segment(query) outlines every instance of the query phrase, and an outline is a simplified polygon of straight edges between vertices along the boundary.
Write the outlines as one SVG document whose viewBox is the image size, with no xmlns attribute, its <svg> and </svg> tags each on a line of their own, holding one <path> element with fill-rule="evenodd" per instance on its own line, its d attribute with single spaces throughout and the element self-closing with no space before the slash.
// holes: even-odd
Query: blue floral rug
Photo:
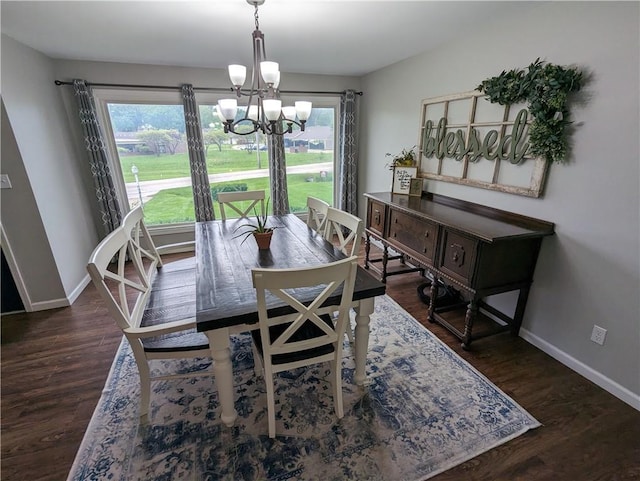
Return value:
<svg viewBox="0 0 640 481">
<path fill-rule="evenodd" d="M 213 377 L 206 376 L 153 383 L 150 422 L 142 426 L 138 418 L 139 386 L 137 369 L 128 345 L 123 341 L 69 476 L 69 480 L 178 480 L 201 481 L 226 480 L 370 480 L 417 481 L 427 479 L 539 426 L 535 419 L 422 326 L 387 296 L 376 299 L 375 313 L 372 317 L 367 368 L 369 384 L 363 388 L 353 385 L 354 366 L 350 347 L 346 347 L 343 365 L 344 419 L 335 418 L 330 385 L 325 366 L 281 374 L 276 384 L 276 439 L 267 436 L 266 397 L 263 380 L 254 376 L 250 336 L 241 335 L 234 338 L 232 347 L 238 418 L 233 428 L 226 428 L 219 419 L 217 394 Z"/>
</svg>

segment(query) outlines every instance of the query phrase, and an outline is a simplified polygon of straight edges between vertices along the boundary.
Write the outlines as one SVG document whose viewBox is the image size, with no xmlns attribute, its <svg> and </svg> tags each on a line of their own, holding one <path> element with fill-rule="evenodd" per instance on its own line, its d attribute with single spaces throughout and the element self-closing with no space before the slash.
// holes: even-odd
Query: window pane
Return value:
<svg viewBox="0 0 640 481">
<path fill-rule="evenodd" d="M 221 217 L 217 200 L 217 193 L 221 191 L 229 191 L 264 190 L 268 198 L 270 189 L 266 137 L 261 133 L 243 135 L 228 133 L 224 133 L 223 125 L 215 113 L 215 105 L 199 105 L 199 110 L 203 131 L 203 138 L 210 184 L 216 219 Z M 239 108 L 236 119 L 243 117 L 245 112 L 244 108 Z M 239 126 L 239 130 L 251 131 L 251 127 L 248 123 L 246 127 Z M 239 214 L 227 210 L 227 217 L 232 218 Z"/>
<path fill-rule="evenodd" d="M 297 128 L 290 134 L 285 134 L 284 138 L 287 168 L 287 181 L 290 209 L 292 213 L 299 213 L 306 212 L 306 202 L 307 196 L 313 196 L 321 199 L 333 206 L 334 164 L 335 139 L 334 128 L 335 108 L 318 108 L 314 107 L 306 124 L 304 133 Z"/>
<path fill-rule="evenodd" d="M 143 204 L 146 224 L 151 225 L 178 223 L 195 221 L 189 160 L 186 142 L 184 115 L 182 105 L 107 103 L 108 110 L 130 208 Z"/>
<path fill-rule="evenodd" d="M 223 127 L 215 112 L 215 105 L 206 105 L 200 104 L 200 111 L 207 161 L 207 165 L 214 203 L 216 218 L 220 216 L 217 204 L 217 192 L 223 190 L 265 190 L 268 198 L 270 194 L 268 155 L 266 138 L 261 132 L 247 135 L 224 134 Z M 284 139 L 287 170 L 287 178 L 290 208 L 293 213 L 306 213 L 306 197 L 312 195 L 333 204 L 334 132 L 335 108 L 313 108 L 304 133 L 294 126 L 294 131 L 290 134 L 286 134 Z M 244 109 L 239 107 L 236 119 L 244 117 Z"/>
</svg>

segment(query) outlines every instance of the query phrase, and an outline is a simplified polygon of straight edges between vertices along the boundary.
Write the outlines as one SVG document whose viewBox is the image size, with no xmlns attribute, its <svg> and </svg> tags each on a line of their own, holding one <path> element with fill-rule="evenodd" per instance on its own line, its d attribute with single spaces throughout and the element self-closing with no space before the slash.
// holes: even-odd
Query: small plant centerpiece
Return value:
<svg viewBox="0 0 640 481">
<path fill-rule="evenodd" d="M 268 209 L 268 200 L 267 200 L 264 213 L 258 213 L 254 208 L 255 221 L 251 221 L 238 226 L 235 230 L 246 229 L 234 237 L 244 237 L 241 244 L 245 242 L 252 234 L 260 250 L 266 250 L 270 248 L 271 239 L 273 232 L 277 227 L 273 227 L 267 226 L 268 217 L 267 213 Z"/>
<path fill-rule="evenodd" d="M 416 156 L 415 151 L 416 145 L 409 149 L 404 148 L 400 153 L 396 154 L 386 153 L 385 156 L 392 157 L 391 163 L 387 164 L 388 168 L 391 170 L 396 167 L 411 167 L 415 166 L 416 162 Z"/>
</svg>

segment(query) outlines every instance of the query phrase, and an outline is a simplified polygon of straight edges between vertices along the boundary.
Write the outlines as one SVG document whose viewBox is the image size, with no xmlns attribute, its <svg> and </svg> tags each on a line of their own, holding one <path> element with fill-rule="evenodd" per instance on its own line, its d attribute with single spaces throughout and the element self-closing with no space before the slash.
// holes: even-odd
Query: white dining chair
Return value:
<svg viewBox="0 0 640 481">
<path fill-rule="evenodd" d="M 140 417 L 146 418 L 150 409 L 151 381 L 212 374 L 212 370 L 191 372 L 186 374 L 171 373 L 152 375 L 149 362 L 155 359 L 188 358 L 211 358 L 207 336 L 195 330 L 195 261 L 193 257 L 170 263 L 163 263 L 143 221 L 142 209 L 138 207 L 125 216 L 121 225 L 101 241 L 90 256 L 87 267 L 90 277 L 116 324 L 120 327 L 132 350 L 139 372 L 141 388 Z"/>
<path fill-rule="evenodd" d="M 325 239 L 337 246 L 344 255 L 349 256 L 357 256 L 359 252 L 364 226 L 362 219 L 350 213 L 332 207 L 328 207 L 325 218 L 324 235 Z M 346 334 L 350 342 L 354 343 L 355 335 L 352 326 L 348 324 L 346 330 Z"/>
<path fill-rule="evenodd" d="M 328 207 L 325 220 L 324 238 L 338 247 L 344 255 L 349 256 L 358 255 L 364 227 L 362 219 L 352 214 L 332 207 Z"/>
<path fill-rule="evenodd" d="M 265 190 L 255 190 L 252 191 L 217 192 L 217 195 L 222 221 L 227 219 L 226 207 L 237 214 L 240 218 L 247 218 L 255 213 L 264 216 L 265 212 Z M 259 211 L 255 211 L 256 206 L 259 206 Z"/>
<path fill-rule="evenodd" d="M 308 226 L 317 232 L 322 234 L 324 233 L 325 221 L 327 210 L 330 206 L 327 202 L 318 198 L 311 196 L 307 196 L 307 218 L 306 222 Z"/>
<path fill-rule="evenodd" d="M 269 435 L 272 439 L 276 435 L 275 414 L 274 374 L 284 371 L 329 361 L 335 411 L 338 418 L 342 418 L 344 414 L 342 395 L 342 367 L 343 337 L 349 318 L 349 310 L 352 300 L 357 269 L 357 257 L 350 257 L 333 263 L 310 267 L 291 269 L 252 269 L 253 284 L 256 290 L 259 319 L 259 330 L 252 331 L 257 374 L 262 372 L 266 385 Z M 285 315 L 271 310 L 273 296 L 291 308 L 294 313 Z M 328 306 L 323 306 L 326 300 L 341 296 Z M 310 302 L 302 296 L 310 293 L 314 299 Z"/>
</svg>

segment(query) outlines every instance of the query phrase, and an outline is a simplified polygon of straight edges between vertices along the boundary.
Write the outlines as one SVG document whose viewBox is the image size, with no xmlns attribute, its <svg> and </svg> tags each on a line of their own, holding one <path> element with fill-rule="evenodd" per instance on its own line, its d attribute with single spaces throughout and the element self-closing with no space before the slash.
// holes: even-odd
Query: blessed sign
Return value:
<svg viewBox="0 0 640 481">
<path fill-rule="evenodd" d="M 476 91 L 467 93 L 424 100 L 422 106 L 418 161 L 420 177 L 429 178 L 535 197 L 541 195 L 548 163 L 542 159 L 531 158 L 529 154 L 528 129 L 530 116 L 526 108 L 515 106 L 504 106 L 489 103 L 481 93 Z"/>
<path fill-rule="evenodd" d="M 447 131 L 447 120 L 444 116 L 439 120 L 436 128 L 432 120 L 427 120 L 424 127 L 423 140 L 423 155 L 427 157 L 436 157 L 440 159 L 448 157 L 461 161 L 468 156 L 469 162 L 475 162 L 482 158 L 490 160 L 507 160 L 513 164 L 518 164 L 523 160 L 529 148 L 529 144 L 524 141 L 528 113 L 526 109 L 522 109 L 518 114 L 508 134 L 500 136 L 499 130 L 490 130 L 483 138 L 477 128 L 471 127 L 468 133 L 461 129 Z"/>
</svg>

